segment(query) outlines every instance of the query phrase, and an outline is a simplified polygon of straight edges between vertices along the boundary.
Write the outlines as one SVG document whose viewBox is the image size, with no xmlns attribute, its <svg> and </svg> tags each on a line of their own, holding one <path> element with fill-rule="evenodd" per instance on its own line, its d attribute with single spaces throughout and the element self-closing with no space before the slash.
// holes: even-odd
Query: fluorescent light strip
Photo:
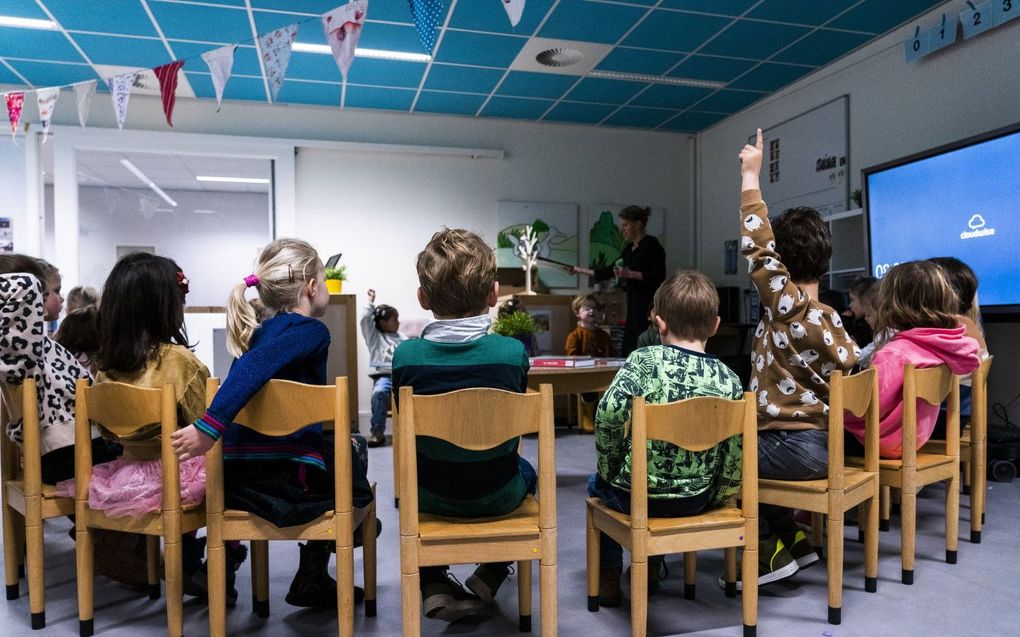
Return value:
<svg viewBox="0 0 1020 637">
<path fill-rule="evenodd" d="M 216 214 L 219 212 L 218 211 L 210 209 L 194 209 L 193 212 L 197 214 Z"/>
<path fill-rule="evenodd" d="M 196 176 L 196 180 L 200 182 L 236 183 L 247 184 L 269 184 L 270 180 L 267 178 L 230 177 L 212 176 Z"/>
<path fill-rule="evenodd" d="M 165 202 L 174 207 L 178 206 L 177 202 L 170 197 L 159 187 L 153 182 L 139 169 L 131 163 L 128 159 L 125 158 L 120 160 L 120 163 L 164 200 Z"/>
<path fill-rule="evenodd" d="M 427 63 L 432 59 L 428 54 L 360 48 L 356 48 L 355 53 L 355 57 L 401 61 Z M 313 44 L 297 42 L 292 45 L 292 51 L 299 52 L 322 54 L 332 54 L 331 46 L 322 44 Z"/>
<path fill-rule="evenodd" d="M 57 25 L 52 20 L 24 18 L 9 16 L 0 16 L 0 26 L 9 27 L 48 30 L 57 30 Z"/>
<path fill-rule="evenodd" d="M 703 80 L 662 76 L 597 70 L 592 70 L 586 76 L 592 78 L 646 82 L 671 85 L 686 86 L 714 89 L 724 88 L 727 84 L 724 82 Z"/>
</svg>

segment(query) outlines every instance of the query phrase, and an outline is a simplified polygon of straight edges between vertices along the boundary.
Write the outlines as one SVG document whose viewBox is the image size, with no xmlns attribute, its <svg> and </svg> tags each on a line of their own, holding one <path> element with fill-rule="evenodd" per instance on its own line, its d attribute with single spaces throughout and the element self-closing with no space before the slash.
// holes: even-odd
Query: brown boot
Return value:
<svg viewBox="0 0 1020 637">
<path fill-rule="evenodd" d="M 599 591 L 599 605 L 607 607 L 618 607 L 622 601 L 622 593 L 620 584 L 620 580 L 622 571 L 621 567 L 600 568 Z"/>
</svg>

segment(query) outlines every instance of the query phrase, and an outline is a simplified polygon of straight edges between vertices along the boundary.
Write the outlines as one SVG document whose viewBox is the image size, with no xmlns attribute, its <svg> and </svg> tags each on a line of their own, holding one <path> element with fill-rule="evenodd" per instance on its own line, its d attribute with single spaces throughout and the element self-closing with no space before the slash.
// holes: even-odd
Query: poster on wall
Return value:
<svg viewBox="0 0 1020 637">
<path fill-rule="evenodd" d="M 500 201 L 498 205 L 497 262 L 498 267 L 521 267 L 522 263 L 517 252 L 521 234 L 527 225 L 531 225 L 537 234 L 537 253 L 539 257 L 568 264 L 576 264 L 578 260 L 578 209 L 576 204 Z M 570 274 L 560 267 L 539 263 L 534 274 L 537 284 L 550 288 L 577 288 L 577 275 Z"/>
<path fill-rule="evenodd" d="M 11 218 L 0 217 L 0 253 L 14 253 L 13 235 L 12 222 Z"/>
<path fill-rule="evenodd" d="M 618 213 L 628 206 L 617 204 L 597 204 L 590 207 L 589 214 L 590 228 L 588 232 L 589 242 L 588 267 L 595 269 L 613 266 L 625 247 L 625 242 L 620 230 Z M 663 243 L 665 232 L 665 209 L 660 207 L 652 207 L 646 227 L 646 234 L 653 236 Z"/>
</svg>

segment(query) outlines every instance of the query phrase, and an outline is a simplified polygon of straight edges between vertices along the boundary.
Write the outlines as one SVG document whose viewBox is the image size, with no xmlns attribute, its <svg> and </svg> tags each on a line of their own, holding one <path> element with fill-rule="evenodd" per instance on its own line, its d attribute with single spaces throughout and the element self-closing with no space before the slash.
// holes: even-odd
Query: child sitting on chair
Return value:
<svg viewBox="0 0 1020 637">
<path fill-rule="evenodd" d="M 566 338 L 565 353 L 569 356 L 588 356 L 605 357 L 610 355 L 610 341 L 609 334 L 598 326 L 602 319 L 603 306 L 594 295 L 589 294 L 576 297 L 571 305 L 579 324 Z M 594 430 L 593 417 L 598 396 L 598 392 L 588 392 L 581 395 L 578 419 L 581 430 L 589 434 Z"/>
<path fill-rule="evenodd" d="M 595 437 L 598 472 L 589 478 L 588 495 L 600 497 L 609 507 L 627 513 L 630 509 L 631 467 L 631 440 L 628 429 L 634 396 L 642 396 L 650 404 L 667 403 L 700 396 L 722 397 L 737 400 L 743 396 L 740 378 L 716 357 L 705 353 L 706 342 L 717 330 L 720 320 L 718 315 L 719 299 L 715 286 L 704 274 L 691 270 L 681 270 L 669 277 L 658 289 L 654 297 L 653 317 L 661 338 L 661 344 L 637 349 L 628 358 L 599 403 L 595 421 Z M 674 517 L 698 514 L 706 509 L 721 505 L 738 491 L 741 480 L 741 441 L 736 437 L 704 451 L 690 452 L 663 441 L 650 441 L 648 452 L 648 516 L 653 517 Z M 600 604 L 612 607 L 621 603 L 622 548 L 604 533 L 600 542 Z M 649 593 L 658 588 L 662 556 L 650 558 Z"/>
<path fill-rule="evenodd" d="M 386 445 L 385 433 L 387 413 L 390 403 L 392 382 L 391 373 L 394 350 L 406 337 L 398 331 L 400 326 L 399 313 L 394 307 L 385 304 L 375 305 L 376 291 L 370 288 L 367 293 L 369 299 L 360 322 L 361 331 L 370 352 L 370 367 L 374 370 L 370 375 L 374 382 L 371 404 L 371 430 L 367 445 L 372 448 Z"/>
</svg>

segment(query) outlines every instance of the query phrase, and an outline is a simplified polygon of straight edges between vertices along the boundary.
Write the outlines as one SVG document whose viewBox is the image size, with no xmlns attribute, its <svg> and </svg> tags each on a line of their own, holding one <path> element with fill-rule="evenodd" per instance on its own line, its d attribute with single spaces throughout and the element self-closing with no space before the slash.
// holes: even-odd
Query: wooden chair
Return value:
<svg viewBox="0 0 1020 637">
<path fill-rule="evenodd" d="M 0 426 L 0 452 L 2 460 L 4 561 L 8 600 L 19 599 L 19 563 L 27 544 L 28 589 L 32 629 L 45 628 L 44 537 L 44 520 L 74 514 L 74 499 L 67 497 L 57 496 L 55 486 L 42 483 L 39 421 L 36 380 L 27 378 L 22 385 L 6 387 L 4 391 L 8 398 L 21 404 L 23 440 L 22 450 L 3 432 L 9 419 L 6 413 Z"/>
<path fill-rule="evenodd" d="M 183 584 L 181 535 L 205 527 L 205 509 L 201 506 L 182 511 L 180 496 L 180 468 L 169 439 L 178 426 L 174 385 L 168 382 L 162 389 L 142 388 L 123 383 L 107 382 L 90 386 L 87 380 L 79 379 L 76 388 L 75 450 L 75 513 L 79 630 L 81 637 L 90 637 L 94 631 L 93 574 L 94 559 L 92 529 L 103 529 L 148 535 L 148 572 L 151 598 L 159 598 L 159 538 L 163 538 L 165 558 L 166 600 L 169 636 L 180 637 L 183 631 Z M 92 473 L 91 432 L 92 423 L 101 425 L 118 436 L 125 437 L 147 425 L 159 423 L 161 427 L 162 510 L 139 517 L 108 517 L 104 512 L 89 508 L 89 492 Z"/>
<path fill-rule="evenodd" d="M 232 422 L 269 436 L 285 436 L 314 423 L 332 424 L 337 437 L 334 447 L 335 509 L 304 525 L 282 528 L 252 513 L 225 508 L 222 441 L 218 442 L 206 455 L 207 486 L 206 503 L 208 526 L 209 618 L 211 635 L 222 637 L 226 630 L 226 556 L 224 543 L 229 540 L 250 540 L 254 609 L 259 618 L 269 616 L 269 587 L 268 542 L 280 540 L 327 540 L 336 542 L 337 570 L 338 626 L 340 635 L 348 636 L 353 633 L 354 616 L 353 581 L 353 530 L 363 521 L 363 561 L 366 617 L 376 615 L 376 519 L 374 503 L 358 509 L 353 508 L 351 483 L 351 446 L 347 440 L 350 430 L 347 378 L 337 378 L 334 385 L 320 386 L 273 379 L 255 395 Z M 207 385 L 207 399 L 210 404 L 218 388 L 219 379 L 209 378 Z"/>
<path fill-rule="evenodd" d="M 600 532 L 605 533 L 631 553 L 631 606 L 632 636 L 637 637 L 646 635 L 647 611 L 648 556 L 685 553 L 685 582 L 693 584 L 693 563 L 686 558 L 699 550 L 725 548 L 727 595 L 736 595 L 736 547 L 744 547 L 742 572 L 744 635 L 756 635 L 758 587 L 758 507 L 757 458 L 757 420 L 754 395 L 746 392 L 742 401 L 700 397 L 665 404 L 647 405 L 642 397 L 634 397 L 631 434 L 633 449 L 647 449 L 647 440 L 661 440 L 691 451 L 706 450 L 735 435 L 743 435 L 742 473 L 745 478 L 742 483 L 742 506 L 724 506 L 695 516 L 672 518 L 649 518 L 647 514 L 647 453 L 634 453 L 632 457 L 631 515 L 612 510 L 599 498 L 587 498 L 587 575 L 589 611 L 598 611 Z"/>
<path fill-rule="evenodd" d="M 411 387 L 400 387 L 400 446 L 398 454 L 403 478 L 399 485 L 402 504 L 400 508 L 401 574 L 403 636 L 420 635 L 421 602 L 420 595 L 420 567 L 452 564 L 518 561 L 519 627 L 522 633 L 531 630 L 532 560 L 540 559 L 540 591 L 541 635 L 549 637 L 557 634 L 555 445 L 551 385 L 542 384 L 539 392 L 517 393 L 493 389 L 466 389 L 438 395 L 415 396 Z M 431 436 L 469 450 L 489 450 L 507 440 L 538 431 L 538 496 L 528 495 L 517 510 L 505 516 L 490 518 L 451 518 L 419 512 L 416 436 Z"/>
<path fill-rule="evenodd" d="M 829 462 L 827 479 L 794 481 L 759 479 L 759 502 L 823 514 L 828 517 L 828 621 L 832 624 L 841 624 L 844 521 L 845 512 L 861 504 L 862 509 L 858 524 L 865 538 L 865 591 L 877 592 L 879 480 L 878 423 L 878 392 L 877 371 L 871 369 L 853 376 L 843 376 L 841 372 L 834 372 L 830 378 L 828 433 Z M 845 410 L 865 419 L 865 458 L 861 468 L 846 467 L 844 461 L 844 422 Z"/>
</svg>

